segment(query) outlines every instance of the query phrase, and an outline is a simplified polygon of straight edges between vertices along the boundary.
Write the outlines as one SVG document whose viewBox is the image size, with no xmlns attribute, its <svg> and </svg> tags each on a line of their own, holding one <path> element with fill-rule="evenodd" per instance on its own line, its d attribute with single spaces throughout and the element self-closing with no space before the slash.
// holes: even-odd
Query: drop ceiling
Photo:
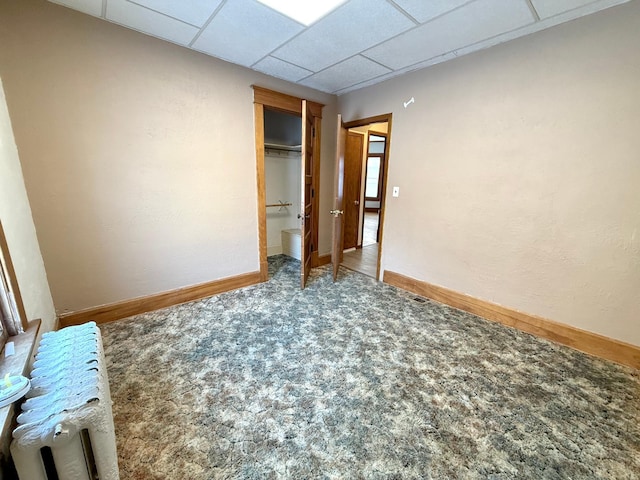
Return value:
<svg viewBox="0 0 640 480">
<path fill-rule="evenodd" d="M 411 71 L 423 68 L 538 31 L 629 1 L 623 0 L 349 0 L 319 20 L 307 27 L 254 0 L 49 0 L 56 3 L 209 55 L 296 83 L 339 95 Z"/>
</svg>

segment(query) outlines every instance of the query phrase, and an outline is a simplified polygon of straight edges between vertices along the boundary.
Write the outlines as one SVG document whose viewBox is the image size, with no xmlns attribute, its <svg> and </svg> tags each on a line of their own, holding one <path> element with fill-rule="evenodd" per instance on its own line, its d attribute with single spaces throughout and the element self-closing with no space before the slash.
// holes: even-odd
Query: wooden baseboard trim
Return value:
<svg viewBox="0 0 640 480">
<path fill-rule="evenodd" d="M 331 263 L 331 254 L 327 254 L 318 257 L 318 265 L 316 266 L 323 266 Z"/>
<path fill-rule="evenodd" d="M 105 323 L 135 315 L 203 298 L 259 283 L 262 281 L 261 271 L 248 273 L 161 293 L 92 308 L 60 315 L 59 319 L 60 327 L 82 324 L 88 321 L 94 321 L 99 324 Z"/>
<path fill-rule="evenodd" d="M 320 267 L 328 264 L 331 263 L 331 254 L 322 255 L 320 256 L 317 251 L 313 251 L 312 254 L 311 264 L 312 268 Z"/>
<path fill-rule="evenodd" d="M 479 316 L 491 321 L 497 322 L 569 347 L 588 354 L 640 370 L 640 347 L 561 323 L 525 313 L 435 285 L 390 271 L 385 271 L 383 281 L 389 284 L 416 294 Z"/>
</svg>

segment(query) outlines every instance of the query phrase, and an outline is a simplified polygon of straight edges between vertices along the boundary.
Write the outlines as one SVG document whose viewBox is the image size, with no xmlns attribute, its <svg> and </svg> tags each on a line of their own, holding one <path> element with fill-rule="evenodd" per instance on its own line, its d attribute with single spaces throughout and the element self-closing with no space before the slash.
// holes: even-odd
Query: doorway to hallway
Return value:
<svg viewBox="0 0 640 480">
<path fill-rule="evenodd" d="M 344 197 L 343 201 L 344 219 L 342 238 L 343 249 L 340 264 L 345 267 L 377 279 L 380 272 L 381 236 L 384 213 L 384 197 L 387 170 L 391 114 L 377 117 L 358 120 L 345 124 L 346 142 L 343 173 Z"/>
</svg>

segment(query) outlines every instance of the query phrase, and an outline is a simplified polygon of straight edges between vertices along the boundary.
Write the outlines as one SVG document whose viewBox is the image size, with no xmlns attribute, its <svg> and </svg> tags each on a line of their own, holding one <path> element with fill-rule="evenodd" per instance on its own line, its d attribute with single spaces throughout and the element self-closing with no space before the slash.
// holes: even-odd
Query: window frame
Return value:
<svg viewBox="0 0 640 480">
<path fill-rule="evenodd" d="M 22 333 L 28 329 L 26 314 L 13 263 L 10 254 L 2 222 L 0 220 L 0 288 L 4 297 L 8 300 L 8 304 L 4 310 L 11 317 L 7 319 L 0 309 L 0 321 L 3 331 L 0 337 L 0 350 L 2 349 L 8 337 Z"/>
</svg>

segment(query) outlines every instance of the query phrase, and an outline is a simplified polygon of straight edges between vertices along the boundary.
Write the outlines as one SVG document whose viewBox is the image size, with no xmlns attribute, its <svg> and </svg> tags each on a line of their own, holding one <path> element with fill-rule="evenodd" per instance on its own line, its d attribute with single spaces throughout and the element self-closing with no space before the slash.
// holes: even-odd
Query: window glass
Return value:
<svg viewBox="0 0 640 480">
<path fill-rule="evenodd" d="M 378 196 L 379 179 L 380 169 L 380 162 L 381 158 L 377 156 L 369 156 L 367 160 L 366 180 L 365 187 L 365 198 L 377 198 Z"/>
<path fill-rule="evenodd" d="M 383 154 L 385 149 L 385 142 L 383 141 L 371 141 L 370 139 L 369 146 L 369 152 L 367 153 L 374 153 Z"/>
</svg>

